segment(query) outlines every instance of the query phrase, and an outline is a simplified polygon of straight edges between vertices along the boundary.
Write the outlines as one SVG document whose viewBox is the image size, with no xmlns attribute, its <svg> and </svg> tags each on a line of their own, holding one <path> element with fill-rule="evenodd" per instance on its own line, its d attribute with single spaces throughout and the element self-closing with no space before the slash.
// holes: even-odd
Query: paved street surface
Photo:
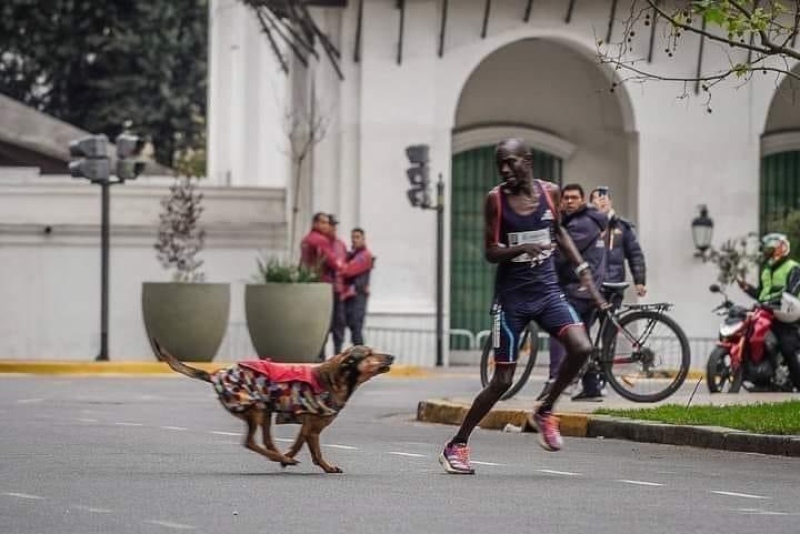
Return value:
<svg viewBox="0 0 800 534">
<path fill-rule="evenodd" d="M 535 444 L 535 435 L 477 430 L 472 441 L 477 477 L 444 475 L 436 460 L 441 445 L 454 431 L 454 427 L 413 422 L 417 401 L 437 397 L 470 398 L 479 388 L 476 376 L 462 371 L 439 373 L 424 379 L 380 377 L 361 388 L 336 422 L 322 436 L 324 455 L 345 470 L 344 475 L 325 475 L 312 465 L 306 449 L 301 454 L 302 465 L 284 469 L 240 447 L 242 423 L 223 412 L 209 385 L 182 377 L 86 377 L 0 376 L 0 533 L 9 534 L 165 533 L 187 531 L 221 534 L 268 532 L 417 532 L 421 533 L 522 532 L 569 534 L 636 532 L 658 533 L 744 533 L 797 534 L 800 522 L 800 459 L 597 439 L 568 438 L 562 453 L 546 453 Z M 297 426 L 277 426 L 278 446 L 287 446 Z M 534 394 L 542 384 L 538 383 L 522 394 Z"/>
</svg>

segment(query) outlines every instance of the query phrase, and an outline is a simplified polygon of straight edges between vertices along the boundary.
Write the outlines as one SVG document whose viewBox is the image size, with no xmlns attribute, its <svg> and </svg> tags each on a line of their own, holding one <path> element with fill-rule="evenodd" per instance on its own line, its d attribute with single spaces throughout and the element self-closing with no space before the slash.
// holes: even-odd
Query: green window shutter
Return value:
<svg viewBox="0 0 800 534">
<path fill-rule="evenodd" d="M 789 151 L 770 155 L 762 158 L 760 188 L 760 230 L 762 234 L 770 230 L 770 222 L 784 217 L 791 211 L 800 209 L 800 151 Z"/>
</svg>

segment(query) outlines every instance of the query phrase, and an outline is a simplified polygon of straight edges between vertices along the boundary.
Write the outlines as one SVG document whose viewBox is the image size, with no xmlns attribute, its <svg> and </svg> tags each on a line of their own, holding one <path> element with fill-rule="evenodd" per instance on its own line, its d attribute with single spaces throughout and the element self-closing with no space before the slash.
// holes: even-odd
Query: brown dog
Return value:
<svg viewBox="0 0 800 534">
<path fill-rule="evenodd" d="M 307 443 L 314 464 L 318 465 L 327 473 L 341 473 L 342 469 L 326 462 L 322 456 L 319 437 L 321 432 L 332 423 L 357 387 L 375 376 L 389 371 L 394 359 L 391 355 L 377 353 L 367 346 L 354 346 L 318 365 L 283 364 L 262 360 L 244 361 L 211 373 L 188 366 L 164 350 L 155 339 L 151 341 L 160 358 L 174 370 L 189 377 L 212 383 L 223 406 L 232 414 L 244 420 L 248 426 L 244 442 L 245 447 L 285 466 L 299 463 L 294 458 L 303 446 Z M 298 422 L 302 425 L 294 442 L 286 454 L 282 454 L 273 443 L 271 435 L 272 412 L 291 422 Z M 262 430 L 263 447 L 256 443 L 254 435 L 259 426 Z"/>
</svg>

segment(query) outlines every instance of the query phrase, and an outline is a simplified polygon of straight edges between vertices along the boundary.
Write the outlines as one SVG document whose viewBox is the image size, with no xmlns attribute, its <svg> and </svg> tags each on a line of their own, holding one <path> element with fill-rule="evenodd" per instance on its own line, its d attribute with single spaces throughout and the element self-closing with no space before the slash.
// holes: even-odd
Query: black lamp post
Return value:
<svg viewBox="0 0 800 534">
<path fill-rule="evenodd" d="M 710 248 L 713 235 L 713 230 L 714 222 L 708 215 L 708 207 L 704 204 L 699 206 L 700 214 L 692 220 L 691 225 L 693 241 L 698 252 L 698 256 L 701 256 Z"/>
</svg>

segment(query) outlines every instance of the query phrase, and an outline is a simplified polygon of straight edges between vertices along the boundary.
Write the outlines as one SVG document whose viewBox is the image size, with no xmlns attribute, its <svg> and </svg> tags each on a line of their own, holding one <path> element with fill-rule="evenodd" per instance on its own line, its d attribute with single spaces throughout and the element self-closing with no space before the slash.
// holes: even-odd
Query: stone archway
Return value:
<svg viewBox="0 0 800 534">
<path fill-rule="evenodd" d="M 790 77 L 785 77 L 772 97 L 761 142 L 761 158 L 759 196 L 759 225 L 761 233 L 768 229 L 770 222 L 783 217 L 793 210 L 800 210 L 800 82 Z M 795 73 L 800 72 L 800 68 L 796 68 Z"/>
<path fill-rule="evenodd" d="M 470 330 L 475 333 L 489 328 L 488 312 L 492 295 L 493 269 L 483 258 L 483 197 L 497 181 L 492 146 L 502 138 L 516 136 L 526 138 L 534 150 L 535 171 L 538 176 L 560 183 L 579 182 L 587 191 L 598 185 L 611 186 L 616 207 L 635 214 L 636 174 L 634 167 L 635 135 L 631 135 L 631 125 L 618 95 L 609 92 L 608 76 L 586 56 L 569 45 L 553 39 L 529 38 L 506 45 L 486 57 L 471 74 L 463 87 L 456 111 L 451 172 L 450 269 L 450 327 Z"/>
</svg>

